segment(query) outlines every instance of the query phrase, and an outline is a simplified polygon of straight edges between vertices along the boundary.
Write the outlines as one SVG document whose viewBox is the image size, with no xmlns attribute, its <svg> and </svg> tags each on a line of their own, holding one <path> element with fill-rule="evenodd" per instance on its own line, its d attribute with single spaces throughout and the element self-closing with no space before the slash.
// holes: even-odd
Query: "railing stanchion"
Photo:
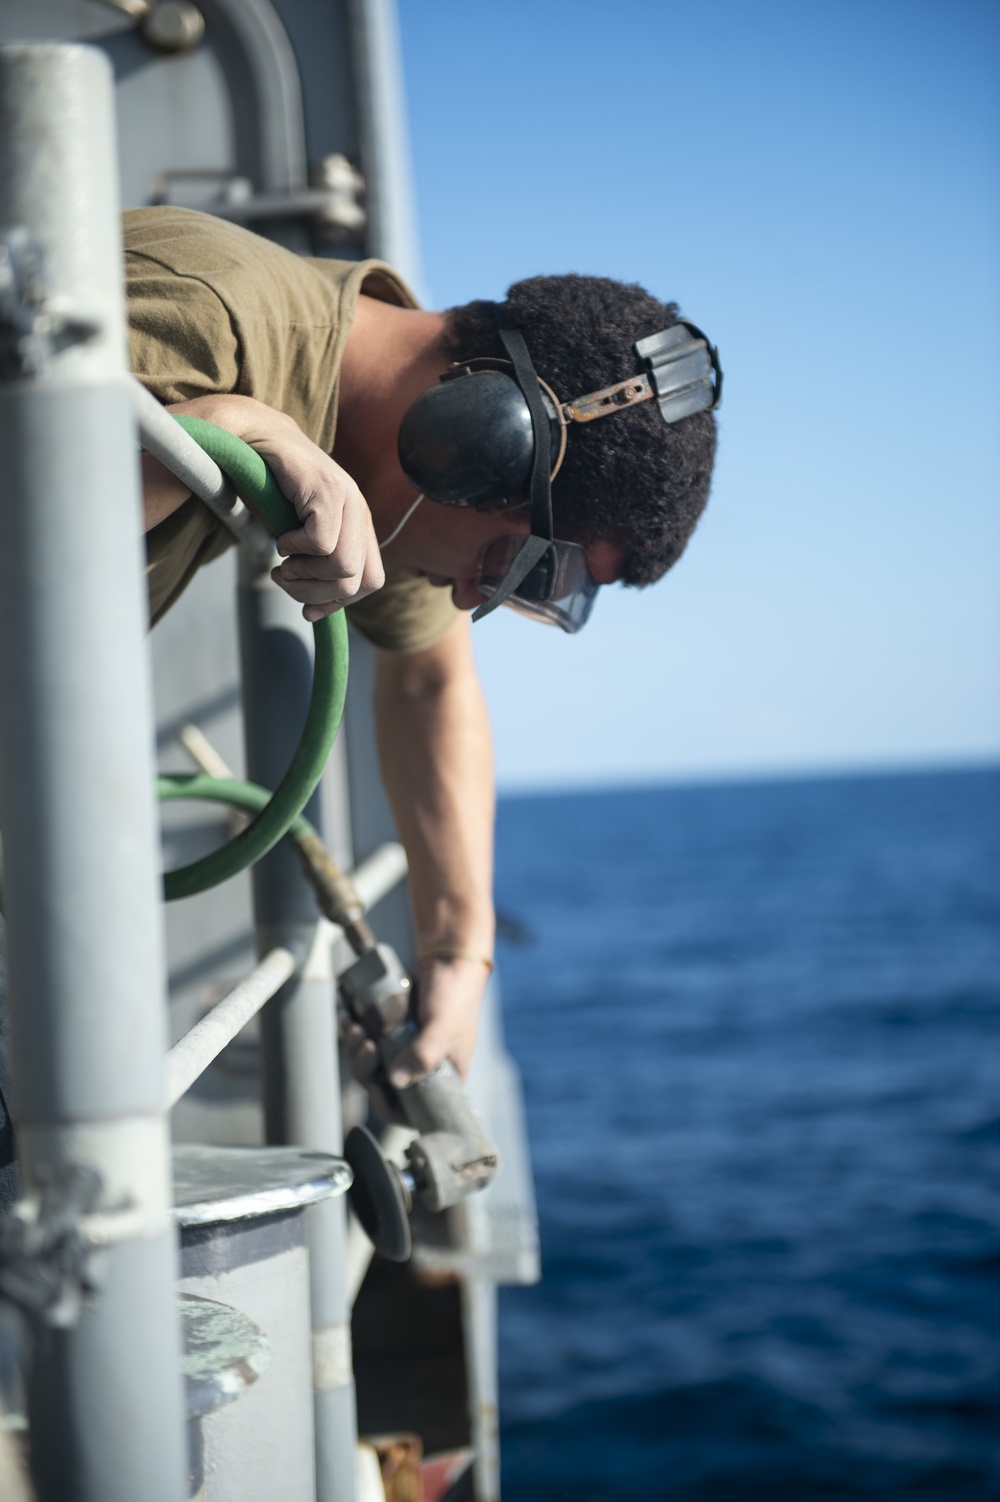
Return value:
<svg viewBox="0 0 1000 1502">
<path fill-rule="evenodd" d="M 76 1177 L 97 1187 L 96 1200 L 78 1217 L 82 1272 L 88 1248 L 105 1244 L 88 1269 L 97 1289 L 66 1327 L 40 1331 L 28 1404 L 33 1477 L 41 1502 L 178 1502 L 188 1494 L 164 1087 L 165 1009 L 146 616 L 142 576 L 136 431 L 127 379 L 111 70 L 100 52 L 49 44 L 0 47 L 0 800 L 9 942 L 12 1061 L 20 1162 L 26 1191 Z"/>
<path fill-rule="evenodd" d="M 254 897 L 259 955 L 281 945 L 305 958 L 303 969 L 268 1003 L 261 1014 L 262 1057 L 267 1141 L 335 1153 L 342 1151 L 342 1125 L 330 940 L 294 850 L 285 840 L 254 868 Z M 300 609 L 246 550 L 241 554 L 240 629 L 248 777 L 264 786 L 275 787 L 288 764 L 303 723 L 312 679 L 312 631 L 302 618 Z M 347 1288 L 346 1201 L 339 1196 L 311 1207 L 308 1213 L 312 1313 L 317 1502 L 353 1502 L 355 1489 L 356 1405 L 350 1342 L 350 1307 Z M 318 790 L 304 812 L 322 830 Z"/>
</svg>

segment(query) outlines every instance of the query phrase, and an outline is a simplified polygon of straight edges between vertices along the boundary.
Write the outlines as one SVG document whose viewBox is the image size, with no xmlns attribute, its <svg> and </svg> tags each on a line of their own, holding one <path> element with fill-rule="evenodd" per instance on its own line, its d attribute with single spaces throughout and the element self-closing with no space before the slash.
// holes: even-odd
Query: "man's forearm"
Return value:
<svg viewBox="0 0 1000 1502">
<path fill-rule="evenodd" d="M 493 947 L 492 860 L 494 804 L 492 749 L 487 713 L 472 654 L 468 617 L 463 616 L 430 651 L 409 655 L 379 653 L 376 684 L 376 716 L 383 777 L 410 864 L 413 908 L 421 951 L 454 946 L 488 958 Z"/>
<path fill-rule="evenodd" d="M 488 719 L 473 660 L 468 617 L 463 615 L 431 650 L 413 655 L 377 654 L 376 717 L 383 776 L 410 863 L 411 895 L 421 956 L 418 968 L 418 1036 L 396 1061 L 390 1079 L 398 1089 L 450 1056 L 462 1074 L 468 1069 L 475 1043 L 479 1007 L 490 968 L 494 933 L 492 897 L 493 769 Z M 345 1039 L 362 1072 L 374 1065 L 374 1048 L 357 1036 Z"/>
</svg>

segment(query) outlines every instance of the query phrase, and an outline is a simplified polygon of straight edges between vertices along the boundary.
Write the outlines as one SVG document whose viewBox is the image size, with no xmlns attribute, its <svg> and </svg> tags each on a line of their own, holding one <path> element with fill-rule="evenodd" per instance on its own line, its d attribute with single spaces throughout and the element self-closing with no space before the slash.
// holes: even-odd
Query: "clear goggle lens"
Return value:
<svg viewBox="0 0 1000 1502">
<path fill-rule="evenodd" d="M 558 626 L 569 634 L 579 631 L 589 618 L 599 586 L 590 571 L 585 549 L 578 544 L 555 540 L 540 560 L 504 603 L 517 612 L 544 623 Z M 496 540 L 488 546 L 483 556 L 479 580 L 480 593 L 487 599 L 496 591 L 521 549 L 524 539 L 519 536 L 507 536 Z"/>
</svg>

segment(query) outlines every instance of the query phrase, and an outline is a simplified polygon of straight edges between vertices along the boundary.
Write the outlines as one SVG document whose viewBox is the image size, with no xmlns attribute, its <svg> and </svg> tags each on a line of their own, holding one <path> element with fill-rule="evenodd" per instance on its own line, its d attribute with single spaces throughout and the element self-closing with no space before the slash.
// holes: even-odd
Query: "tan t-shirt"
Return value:
<svg viewBox="0 0 1000 1502">
<path fill-rule="evenodd" d="M 336 433 L 340 364 L 360 293 L 405 307 L 418 306 L 410 290 L 389 266 L 374 260 L 355 262 L 302 258 L 238 226 L 190 210 L 158 207 L 127 211 L 124 217 L 125 266 L 131 360 L 134 373 L 164 404 L 225 391 L 250 396 L 290 415 L 313 441 L 330 454 Z M 413 652 L 433 645 L 458 615 L 447 592 L 413 576 L 388 572 L 385 588 L 348 609 L 349 620 L 376 645 L 388 651 Z M 199 567 L 220 555 L 234 539 L 201 502 L 192 498 L 146 536 L 151 620 L 157 621 L 181 594 Z"/>
</svg>

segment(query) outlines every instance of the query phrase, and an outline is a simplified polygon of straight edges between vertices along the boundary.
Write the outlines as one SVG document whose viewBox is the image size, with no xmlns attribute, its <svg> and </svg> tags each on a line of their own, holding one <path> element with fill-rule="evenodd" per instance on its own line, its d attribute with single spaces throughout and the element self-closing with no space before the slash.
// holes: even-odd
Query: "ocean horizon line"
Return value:
<svg viewBox="0 0 1000 1502">
<path fill-rule="evenodd" d="M 682 769 L 661 774 L 649 773 L 604 778 L 598 777 L 554 781 L 504 780 L 497 783 L 497 800 L 510 800 L 692 789 L 712 787 L 749 787 L 754 786 L 989 774 L 1000 772 L 1000 755 L 941 758 L 918 760 L 778 766 L 763 768 Z"/>
</svg>

